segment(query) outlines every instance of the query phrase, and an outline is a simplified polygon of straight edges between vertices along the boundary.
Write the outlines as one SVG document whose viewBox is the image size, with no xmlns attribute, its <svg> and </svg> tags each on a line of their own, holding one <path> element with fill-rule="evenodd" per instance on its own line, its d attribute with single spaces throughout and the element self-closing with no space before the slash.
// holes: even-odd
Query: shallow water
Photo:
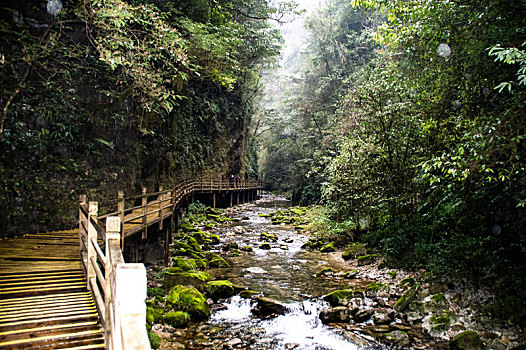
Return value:
<svg viewBox="0 0 526 350">
<path fill-rule="evenodd" d="M 262 319 L 252 315 L 253 301 L 236 296 L 224 301 L 219 308 L 213 308 L 212 315 L 207 324 L 190 326 L 177 341 L 182 342 L 187 349 L 224 348 L 271 349 L 379 349 L 382 348 L 351 332 L 345 332 L 322 324 L 318 317 L 321 310 L 329 305 L 319 298 L 330 291 L 351 286 L 364 287 L 366 281 L 348 280 L 337 276 L 345 271 L 332 266 L 329 255 L 300 248 L 309 238 L 298 233 L 291 226 L 274 225 L 266 218 L 257 216 L 261 213 L 268 213 L 290 204 L 286 199 L 266 196 L 253 204 L 247 204 L 232 216 L 243 220 L 230 226 L 221 228 L 215 232 L 221 236 L 222 246 L 232 242 L 238 243 L 240 247 L 252 246 L 253 252 L 242 252 L 240 256 L 232 257 L 226 252 L 219 250 L 230 263 L 230 269 L 214 269 L 210 271 L 216 279 L 227 279 L 236 284 L 261 293 L 265 296 L 277 299 L 286 304 L 288 312 L 284 315 L 273 318 Z M 278 236 L 278 241 L 269 243 L 273 247 L 269 250 L 259 249 L 259 245 L 264 241 L 260 238 L 261 231 Z M 336 275 L 331 277 L 318 276 L 319 271 L 327 267 L 333 267 Z"/>
</svg>

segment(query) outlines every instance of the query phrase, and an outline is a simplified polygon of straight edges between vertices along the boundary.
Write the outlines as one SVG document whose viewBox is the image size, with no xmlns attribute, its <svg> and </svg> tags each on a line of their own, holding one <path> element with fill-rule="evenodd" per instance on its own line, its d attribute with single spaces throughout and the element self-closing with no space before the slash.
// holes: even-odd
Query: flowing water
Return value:
<svg viewBox="0 0 526 350">
<path fill-rule="evenodd" d="M 246 204 L 231 216 L 242 221 L 219 229 L 223 247 L 234 241 L 241 247 L 251 247 L 253 252 L 243 252 L 238 256 L 230 257 L 228 252 L 220 251 L 230 263 L 230 268 L 222 269 L 214 269 L 210 271 L 216 279 L 227 279 L 234 283 L 262 293 L 266 297 L 277 299 L 287 305 L 287 314 L 275 317 L 267 318 L 256 317 L 251 311 L 254 306 L 251 300 L 235 296 L 212 308 L 212 316 L 206 324 L 191 326 L 177 337 L 186 349 L 212 349 L 232 348 L 255 349 L 380 349 L 381 347 L 350 331 L 330 327 L 322 324 L 318 317 L 321 310 L 329 306 L 320 297 L 331 291 L 352 286 L 363 287 L 367 281 L 347 280 L 338 276 L 343 274 L 345 266 L 338 267 L 330 259 L 330 255 L 300 248 L 309 239 L 289 226 L 274 225 L 267 219 L 257 214 L 273 212 L 280 207 L 288 206 L 289 202 L 285 199 L 267 196 L 252 204 Z M 261 231 L 278 236 L 278 241 L 271 244 L 271 250 L 265 250 L 258 248 L 262 242 L 260 237 Z M 335 276 L 328 277 L 320 276 L 319 272 L 328 267 L 334 268 Z"/>
</svg>

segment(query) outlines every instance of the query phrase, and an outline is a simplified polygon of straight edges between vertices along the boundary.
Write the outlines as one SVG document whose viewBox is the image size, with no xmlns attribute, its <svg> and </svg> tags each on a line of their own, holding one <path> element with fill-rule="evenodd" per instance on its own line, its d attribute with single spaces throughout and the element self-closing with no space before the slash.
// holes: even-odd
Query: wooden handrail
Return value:
<svg viewBox="0 0 526 350">
<path fill-rule="evenodd" d="M 88 202 L 85 195 L 80 195 L 79 208 L 79 241 L 80 253 L 87 279 L 87 286 L 94 297 L 104 330 L 107 349 L 149 349 L 150 345 L 144 325 L 146 321 L 146 308 L 145 304 L 147 280 L 144 264 L 125 263 L 122 255 L 123 241 L 125 236 L 124 225 L 141 218 L 140 230 L 143 238 L 147 238 L 148 222 L 158 222 L 161 229 L 165 218 L 173 215 L 177 207 L 185 197 L 197 192 L 231 191 L 261 189 L 263 184 L 259 181 L 244 180 L 232 183 L 228 180 L 210 178 L 202 181 L 187 180 L 175 185 L 171 190 L 165 190 L 161 187 L 158 192 L 148 193 L 144 187 L 141 194 L 125 198 L 123 191 L 118 192 L 117 206 L 117 211 L 98 216 L 98 202 Z M 140 200 L 141 204 L 126 208 L 126 202 Z M 100 247 L 98 241 L 99 237 L 105 241 L 104 250 Z"/>
</svg>

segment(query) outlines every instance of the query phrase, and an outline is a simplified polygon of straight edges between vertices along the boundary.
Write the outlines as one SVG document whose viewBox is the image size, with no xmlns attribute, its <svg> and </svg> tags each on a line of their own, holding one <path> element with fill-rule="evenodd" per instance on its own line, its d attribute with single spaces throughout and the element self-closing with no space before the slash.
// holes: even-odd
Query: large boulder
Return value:
<svg viewBox="0 0 526 350">
<path fill-rule="evenodd" d="M 166 313 L 163 317 L 163 323 L 174 327 L 181 328 L 185 327 L 188 323 L 190 319 L 190 315 L 186 312 L 182 311 L 177 311 L 175 312 L 170 312 Z"/>
<path fill-rule="evenodd" d="M 336 290 L 324 296 L 323 299 L 328 302 L 331 306 L 336 307 L 334 306 L 342 305 L 345 300 L 349 301 L 353 297 L 354 293 L 352 290 Z"/>
<path fill-rule="evenodd" d="M 320 320 L 325 324 L 332 323 L 336 323 L 349 322 L 350 318 L 350 313 L 348 308 L 344 306 L 338 306 L 340 307 L 335 307 L 322 310 L 319 316 Z"/>
<path fill-rule="evenodd" d="M 287 310 L 286 306 L 280 302 L 274 299 L 265 297 L 256 298 L 257 305 L 254 311 L 256 314 L 264 316 L 267 315 L 271 315 L 275 314 L 280 315 L 284 315 Z"/>
<path fill-rule="evenodd" d="M 175 311 L 185 311 L 189 313 L 192 319 L 199 320 L 207 319 L 211 314 L 209 306 L 206 299 L 202 293 L 192 286 L 175 285 L 169 292 L 167 298 L 167 302 Z"/>
<path fill-rule="evenodd" d="M 174 272 L 176 273 L 168 272 L 164 273 L 164 288 L 168 291 L 177 285 L 190 285 L 196 288 L 201 291 L 205 291 L 204 290 L 206 283 L 212 279 L 212 277 L 209 273 L 200 271 L 198 272 Z"/>
<path fill-rule="evenodd" d="M 458 334 L 450 344 L 450 350 L 483 350 L 484 346 L 482 341 L 478 333 L 474 331 L 465 331 Z"/>
</svg>

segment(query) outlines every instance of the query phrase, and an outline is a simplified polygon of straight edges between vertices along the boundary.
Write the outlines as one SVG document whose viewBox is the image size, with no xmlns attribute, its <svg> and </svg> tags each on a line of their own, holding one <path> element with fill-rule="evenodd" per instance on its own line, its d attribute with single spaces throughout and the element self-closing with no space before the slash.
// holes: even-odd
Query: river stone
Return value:
<svg viewBox="0 0 526 350">
<path fill-rule="evenodd" d="M 163 283 L 164 288 L 167 292 L 173 287 L 177 285 L 189 285 L 193 286 L 199 290 L 203 291 L 206 283 L 212 279 L 212 277 L 209 273 L 202 271 L 196 272 L 184 272 L 174 273 L 166 272 L 163 277 L 164 278 Z"/>
<path fill-rule="evenodd" d="M 409 345 L 410 341 L 409 337 L 407 333 L 403 331 L 396 330 L 389 333 L 384 334 L 384 339 L 389 342 L 394 343 L 400 346 L 404 347 Z"/>
<path fill-rule="evenodd" d="M 358 323 L 360 323 L 368 321 L 371 317 L 373 313 L 373 311 L 369 309 L 362 309 L 358 311 L 353 315 L 353 320 Z"/>
<path fill-rule="evenodd" d="M 379 325 L 387 325 L 391 323 L 392 321 L 391 317 L 385 312 L 375 312 L 373 316 L 373 320 L 374 324 Z"/>
<path fill-rule="evenodd" d="M 477 332 L 473 331 L 465 331 L 458 334 L 455 338 L 450 344 L 450 350 L 483 350 L 484 348 L 483 342 Z"/>
<path fill-rule="evenodd" d="M 230 281 L 226 280 L 217 280 L 215 281 L 211 281 L 206 284 L 206 291 L 208 296 L 215 300 L 222 298 L 227 298 L 232 296 L 236 293 L 233 285 Z"/>
<path fill-rule="evenodd" d="M 184 310 L 190 314 L 192 319 L 201 320 L 208 318 L 211 314 L 209 306 L 205 297 L 193 286 L 186 286 L 176 285 L 169 291 L 167 298 L 167 303 L 173 307 L 175 311 L 180 311 Z"/>
<path fill-rule="evenodd" d="M 320 320 L 325 324 L 332 323 L 337 323 L 348 322 L 350 319 L 349 309 L 344 306 L 338 306 L 340 307 L 335 307 L 322 310 L 319 316 Z"/>
<path fill-rule="evenodd" d="M 245 271 L 252 274 L 266 274 L 269 272 L 260 267 L 250 267 L 245 270 Z"/>
<path fill-rule="evenodd" d="M 330 293 L 323 297 L 325 301 L 329 302 L 330 305 L 334 307 L 339 305 L 343 305 L 342 301 L 344 300 L 348 300 L 353 297 L 353 291 L 349 290 L 337 290 Z"/>
<path fill-rule="evenodd" d="M 265 250 L 269 250 L 271 249 L 271 245 L 268 243 L 266 242 L 262 244 L 259 247 L 260 249 Z"/>
<path fill-rule="evenodd" d="M 277 300 L 265 297 L 260 297 L 256 298 L 257 308 L 255 312 L 260 315 L 273 315 L 271 314 L 285 315 L 286 311 L 286 306 Z"/>
</svg>

